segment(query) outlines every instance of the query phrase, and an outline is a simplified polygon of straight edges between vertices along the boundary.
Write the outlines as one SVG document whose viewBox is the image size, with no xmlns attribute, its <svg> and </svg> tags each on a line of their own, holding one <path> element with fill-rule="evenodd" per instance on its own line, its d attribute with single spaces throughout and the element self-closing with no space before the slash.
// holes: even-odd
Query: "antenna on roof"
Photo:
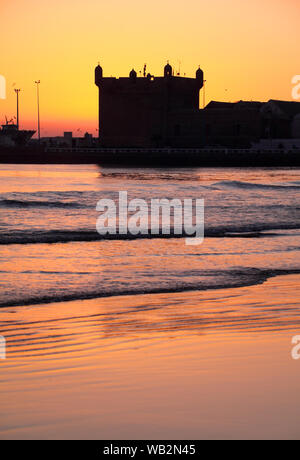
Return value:
<svg viewBox="0 0 300 460">
<path fill-rule="evenodd" d="M 177 74 L 177 76 L 180 76 L 181 74 L 181 61 L 179 60 L 178 62 L 179 66 Z"/>
</svg>

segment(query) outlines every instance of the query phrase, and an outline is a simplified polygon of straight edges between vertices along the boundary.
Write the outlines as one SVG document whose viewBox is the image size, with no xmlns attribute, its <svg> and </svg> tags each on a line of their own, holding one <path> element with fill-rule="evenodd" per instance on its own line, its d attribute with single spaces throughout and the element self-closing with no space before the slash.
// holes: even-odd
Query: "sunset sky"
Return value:
<svg viewBox="0 0 300 460">
<path fill-rule="evenodd" d="M 13 88 L 21 88 L 20 101 L 21 128 L 36 128 L 36 91 L 34 80 L 40 79 L 42 136 L 60 134 L 66 129 L 82 135 L 86 130 L 96 135 L 97 121 L 97 89 L 94 83 L 94 68 L 100 60 L 105 76 L 127 76 L 133 66 L 138 72 L 146 62 L 150 72 L 157 76 L 162 74 L 167 59 L 177 71 L 181 61 L 181 73 L 193 77 L 200 63 L 207 81 L 206 100 L 267 100 L 271 98 L 291 100 L 291 78 L 300 72 L 299 56 L 300 50 L 300 0 L 151 0 L 0 0 L 0 37 L 1 49 L 0 74 L 5 76 L 7 83 L 7 100 L 0 100 L 0 121 L 14 117 L 16 110 L 16 97 Z"/>
</svg>

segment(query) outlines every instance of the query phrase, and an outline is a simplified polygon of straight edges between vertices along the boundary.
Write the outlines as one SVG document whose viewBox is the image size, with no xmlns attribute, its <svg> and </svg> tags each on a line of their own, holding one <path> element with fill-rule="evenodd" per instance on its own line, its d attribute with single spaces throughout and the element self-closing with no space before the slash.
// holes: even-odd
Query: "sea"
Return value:
<svg viewBox="0 0 300 460">
<path fill-rule="evenodd" d="M 295 347 L 300 336 L 300 168 L 112 168 L 95 165 L 18 165 L 1 164 L 0 169 L 0 335 L 4 344 L 0 361 L 0 439 L 300 439 L 300 364 Z M 185 235 L 136 234 L 99 235 L 95 228 L 99 213 L 96 208 L 99 200 L 110 199 L 116 202 L 120 191 L 126 191 L 129 199 L 143 199 L 148 203 L 153 199 L 204 199 L 205 218 L 204 241 L 198 245 L 187 245 Z"/>
</svg>

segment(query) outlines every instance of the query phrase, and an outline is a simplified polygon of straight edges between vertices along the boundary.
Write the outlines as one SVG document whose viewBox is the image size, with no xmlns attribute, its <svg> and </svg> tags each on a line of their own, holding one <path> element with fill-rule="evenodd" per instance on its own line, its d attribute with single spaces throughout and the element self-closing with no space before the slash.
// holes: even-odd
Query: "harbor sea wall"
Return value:
<svg viewBox="0 0 300 460">
<path fill-rule="evenodd" d="M 289 150 L 273 149 L 268 150 L 238 149 L 222 149 L 218 148 L 214 149 L 201 149 L 193 148 L 187 149 L 161 148 L 150 148 L 146 149 L 140 148 L 79 148 L 75 149 L 67 148 L 33 148 L 29 147 L 17 148 L 8 148 L 0 147 L 0 163 L 21 163 L 56 164 L 54 163 L 83 164 L 94 163 L 106 165 L 156 166 L 166 166 L 170 167 L 175 166 L 223 166 L 249 166 L 253 167 L 260 166 L 300 166 L 300 149 Z"/>
</svg>

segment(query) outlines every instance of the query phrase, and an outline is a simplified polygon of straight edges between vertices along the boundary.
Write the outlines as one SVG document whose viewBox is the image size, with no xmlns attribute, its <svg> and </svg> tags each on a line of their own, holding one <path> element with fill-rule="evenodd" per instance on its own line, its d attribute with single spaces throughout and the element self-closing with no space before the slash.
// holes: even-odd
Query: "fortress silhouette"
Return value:
<svg viewBox="0 0 300 460">
<path fill-rule="evenodd" d="M 183 133 L 181 129 L 184 112 L 196 114 L 199 110 L 199 93 L 203 85 L 203 72 L 199 67 L 194 78 L 187 78 L 174 75 L 171 65 L 167 64 L 164 69 L 164 77 L 155 77 L 149 73 L 139 78 L 133 69 L 128 78 L 103 78 L 103 71 L 99 64 L 95 70 L 95 82 L 99 89 L 99 137 L 103 146 L 110 146 L 119 147 L 123 146 L 142 147 L 156 147 L 174 144 Z M 194 134 L 198 137 L 198 133 Z"/>
<path fill-rule="evenodd" d="M 206 145 L 216 145 L 241 148 L 248 148 L 253 143 L 258 142 L 262 139 L 268 140 L 300 138 L 300 103 L 271 100 L 265 103 L 256 101 L 240 101 L 233 103 L 212 101 L 203 109 L 199 109 L 199 95 L 204 83 L 204 73 L 199 67 L 195 74 L 195 78 L 187 78 L 175 74 L 169 62 L 165 67 L 163 77 L 156 77 L 144 71 L 143 77 L 138 77 L 136 71 L 132 70 L 127 78 L 104 77 L 102 66 L 98 65 L 95 70 L 95 83 L 99 89 L 99 142 L 102 147 L 141 147 L 145 148 L 168 147 L 182 148 L 195 147 L 202 147 Z"/>
</svg>

